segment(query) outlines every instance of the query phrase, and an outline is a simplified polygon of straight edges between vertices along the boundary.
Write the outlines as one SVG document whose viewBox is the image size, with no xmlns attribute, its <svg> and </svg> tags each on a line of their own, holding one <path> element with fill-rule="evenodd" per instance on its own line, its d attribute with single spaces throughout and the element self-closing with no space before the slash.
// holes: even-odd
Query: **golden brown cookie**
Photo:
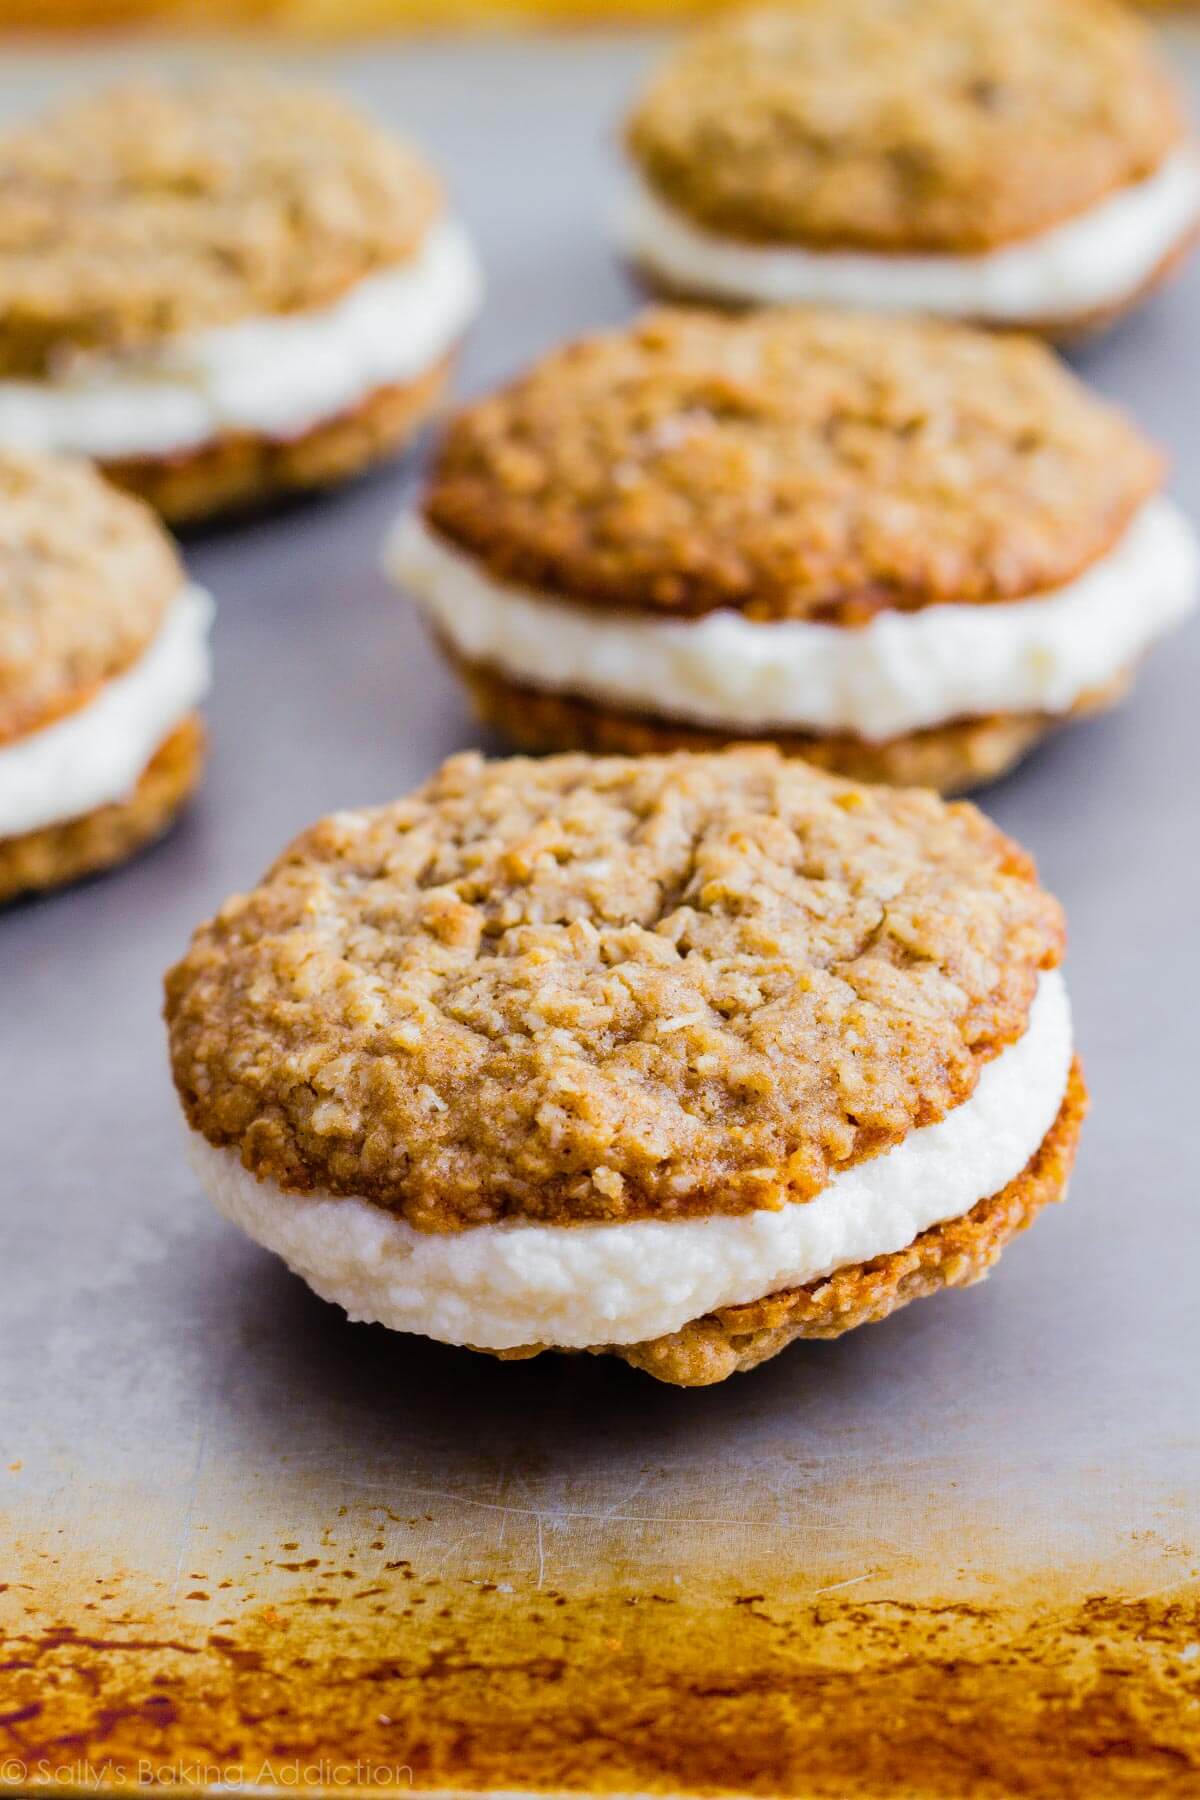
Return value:
<svg viewBox="0 0 1200 1800">
<path fill-rule="evenodd" d="M 759 620 L 802 619 L 856 626 L 883 609 L 1022 598 L 1064 584 L 1105 553 L 1162 480 L 1162 458 L 1121 412 L 1103 403 L 1039 342 L 932 323 L 799 310 L 737 317 L 680 309 L 656 309 L 624 328 L 579 340 L 548 354 L 513 383 L 458 413 L 440 446 L 424 508 L 431 526 L 499 578 L 596 604 L 691 615 L 732 606 Z"/>
<path fill-rule="evenodd" d="M 484 1348 L 596 1347 L 604 1336 L 554 1336 L 554 1309 L 582 1281 L 573 1331 L 582 1333 L 600 1283 L 620 1353 L 653 1362 L 655 1334 L 633 1326 L 688 1302 L 645 1273 L 663 1255 L 678 1281 L 709 1293 L 721 1243 L 752 1286 L 765 1239 L 811 1220 L 832 1271 L 856 1263 L 835 1211 L 865 1206 L 869 1233 L 894 1203 L 869 1198 L 891 1157 L 936 1158 L 910 1186 L 939 1225 L 1010 1189 L 1064 1107 L 1071 1047 L 1060 978 L 1063 920 L 1025 853 L 967 804 L 949 806 L 927 792 L 853 785 L 762 748 L 642 758 L 452 759 L 422 790 L 392 806 L 332 815 L 297 839 L 250 894 L 233 898 L 198 933 L 165 984 L 172 1066 L 200 1174 L 221 1208 L 354 1314 Z M 775 1329 L 808 1304 L 765 1278 L 740 1333 Z M 993 1119 L 1008 1118 L 1009 1089 L 1032 1107 L 1018 1163 L 993 1161 Z M 696 1307 L 701 1334 L 726 1307 Z M 520 1332 L 532 1311 L 552 1332 Z M 955 1143 L 929 1150 L 943 1125 Z"/>
<path fill-rule="evenodd" d="M 697 33 L 652 80 L 629 124 L 629 147 L 656 186 L 699 223 L 733 237 L 895 251 L 963 251 L 1029 237 L 1153 171 L 1185 131 L 1180 101 L 1144 27 L 1109 0 L 1014 0 L 1002 10 L 982 0 L 794 0 L 790 5 L 741 10 Z"/>
<path fill-rule="evenodd" d="M 868 305 L 1062 329 L 1102 306 L 1123 311 L 1197 223 L 1200 196 L 1183 106 L 1146 26 L 1109 0 L 1021 0 L 1005 8 L 974 0 L 794 0 L 728 14 L 693 35 L 652 78 L 628 122 L 627 143 L 638 183 L 626 226 L 626 248 L 657 285 L 745 305 L 767 299 Z M 766 274 L 764 257 L 737 256 L 738 249 L 796 253 Z"/>
<path fill-rule="evenodd" d="M 85 453 L 176 520 L 259 502 L 282 490 L 337 481 L 402 445 L 430 407 L 479 297 L 479 270 L 461 227 L 448 215 L 438 179 L 414 150 L 323 90 L 243 76 L 120 87 L 77 99 L 0 137 L 0 443 Z"/>
<path fill-rule="evenodd" d="M 83 463 L 0 452 L 0 746 L 74 709 L 138 657 L 159 627 L 185 577 L 173 546 L 137 504 L 117 494 Z"/>
<path fill-rule="evenodd" d="M 411 257 L 443 205 L 437 179 L 416 153 L 323 89 L 235 75 L 171 86 L 146 81 L 75 98 L 0 138 L 0 370 L 7 375 L 46 374 L 70 350 L 156 345 L 168 336 L 327 306 L 360 279 Z"/>
<path fill-rule="evenodd" d="M 1060 721 L 1097 709 L 1120 693 L 1143 649 L 1187 612 L 1195 594 L 1196 554 L 1191 529 L 1161 496 L 1162 458 L 1124 416 L 1098 399 L 1038 340 L 876 315 L 785 309 L 736 316 L 670 309 L 563 348 L 453 419 L 437 456 L 421 514 L 400 523 L 389 556 L 396 579 L 420 604 L 484 717 L 524 749 L 660 750 L 763 738 L 854 778 L 928 782 L 949 792 L 999 775 Z"/>
<path fill-rule="evenodd" d="M 161 831 L 198 779 L 204 738 L 195 710 L 209 682 L 208 630 L 212 603 L 188 583 L 171 541 L 149 509 L 113 488 L 85 463 L 0 451 L 0 898 L 70 880 L 120 860 Z"/>
<path fill-rule="evenodd" d="M 1062 953 L 1062 915 L 1035 884 L 1031 861 L 970 807 L 946 808 L 929 794 L 846 786 L 763 749 L 704 756 L 485 762 L 473 755 L 452 759 L 425 789 L 387 809 L 333 815 L 299 838 L 249 896 L 228 902 L 167 979 L 173 1067 L 190 1123 L 217 1146 L 236 1144 L 245 1166 L 294 1190 L 362 1194 L 424 1228 L 449 1229 L 500 1218 L 605 1219 L 748 1209 L 804 1197 L 845 1167 L 968 1097 L 983 1065 L 1023 1030 L 1036 976 Z M 793 1080 L 772 1068 L 771 1043 L 811 1029 L 814 1040 Z M 862 1035 L 863 1071 L 848 1086 L 836 1037 L 848 1006 Z M 776 897 L 765 938 L 732 900 L 758 883 Z M 836 885 L 846 917 L 823 926 L 815 902 Z M 619 992 L 608 975 L 617 960 L 631 971 Z M 880 931 L 883 894 L 898 929 Z M 574 1067 L 574 1091 L 560 1080 L 564 1057 Z M 773 1012 L 766 1038 L 756 1024 L 762 1008 Z M 590 1173 L 602 1158 L 610 1178 L 597 1184 Z M 801 1124 L 808 1149 L 790 1147 Z"/>
</svg>

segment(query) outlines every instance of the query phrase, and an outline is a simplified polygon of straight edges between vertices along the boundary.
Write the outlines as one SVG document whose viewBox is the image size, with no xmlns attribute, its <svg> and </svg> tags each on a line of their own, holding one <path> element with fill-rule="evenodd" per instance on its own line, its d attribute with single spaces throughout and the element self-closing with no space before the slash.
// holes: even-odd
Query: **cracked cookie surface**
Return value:
<svg viewBox="0 0 1200 1800">
<path fill-rule="evenodd" d="M 754 619 L 802 619 L 853 626 L 885 609 L 1024 598 L 1066 584 L 1109 550 L 1162 479 L 1161 457 L 1122 414 L 1089 392 L 1045 346 L 1031 339 L 995 336 L 960 326 L 810 310 L 735 316 L 658 308 L 627 327 L 568 344 L 453 420 L 436 461 L 424 509 L 432 527 L 502 580 L 590 603 L 688 616 L 731 607 Z"/>
<path fill-rule="evenodd" d="M 424 1229 L 451 1230 L 510 1217 L 559 1222 L 736 1213 L 811 1198 L 837 1170 L 885 1149 L 969 1097 L 986 1062 L 1023 1033 L 1039 974 L 1062 957 L 1063 917 L 1024 853 L 968 804 L 948 805 L 926 792 L 860 788 L 761 748 L 648 758 L 452 759 L 423 789 L 391 806 L 333 815 L 303 834 L 250 894 L 229 900 L 166 979 L 173 1075 L 191 1126 L 285 1190 L 362 1195 Z"/>
</svg>

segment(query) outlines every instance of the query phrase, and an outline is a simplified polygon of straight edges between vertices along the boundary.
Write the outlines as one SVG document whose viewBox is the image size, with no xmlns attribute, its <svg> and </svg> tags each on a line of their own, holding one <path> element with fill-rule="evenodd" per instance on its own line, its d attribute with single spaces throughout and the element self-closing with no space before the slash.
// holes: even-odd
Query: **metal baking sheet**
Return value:
<svg viewBox="0 0 1200 1800">
<path fill-rule="evenodd" d="M 670 1391 L 618 1365 L 583 1357 L 507 1365 L 347 1323 L 209 1211 L 183 1166 L 159 1016 L 159 979 L 195 924 L 322 810 L 392 797 L 477 736 L 454 684 L 376 567 L 382 533 L 415 479 L 411 463 L 333 497 L 188 543 L 188 563 L 220 599 L 211 769 L 202 797 L 169 840 L 125 871 L 0 918 L 0 1369 L 0 1782 L 17 1791 L 163 1783 L 183 1789 L 519 1791 L 931 1795 L 1179 1794 L 1200 1792 L 1200 1135 L 1200 933 L 1197 929 L 1200 624 L 1150 660 L 1131 705 L 1060 737 L 985 802 L 1030 847 L 1071 912 L 1070 976 L 1094 1100 L 1070 1204 L 1044 1218 L 984 1287 L 924 1304 L 837 1343 L 796 1347 L 757 1373 L 705 1392 Z M 658 39 L 563 35 L 322 52 L 314 61 L 434 150 L 487 255 L 492 295 L 462 372 L 467 390 L 499 378 L 559 336 L 627 316 L 634 299 L 601 229 L 616 166 L 614 121 Z M 1200 510 L 1200 265 L 1085 359 L 1086 373 L 1174 448 L 1178 495 Z M 0 94 L 8 107 L 130 59 L 95 45 L 83 58 L 7 53 Z M 213 49 L 141 50 L 140 61 L 229 55 Z"/>
</svg>

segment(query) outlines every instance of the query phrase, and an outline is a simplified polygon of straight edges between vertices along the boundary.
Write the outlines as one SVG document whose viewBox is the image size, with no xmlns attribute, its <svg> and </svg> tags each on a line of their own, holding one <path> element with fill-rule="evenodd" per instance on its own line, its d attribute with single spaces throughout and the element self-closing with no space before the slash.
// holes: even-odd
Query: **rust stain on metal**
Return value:
<svg viewBox="0 0 1200 1800">
<path fill-rule="evenodd" d="M 384 1560 L 379 1538 L 348 1567 L 347 1551 L 255 1561 L 242 1577 L 171 1602 L 165 1590 L 130 1573 L 96 1577 L 42 1557 L 0 1597 L 0 1779 L 15 1787 L 171 1784 L 182 1789 L 227 1780 L 354 1789 L 536 1790 L 808 1796 L 925 1796 L 941 1800 L 1010 1796 L 1194 1796 L 1200 1792 L 1200 1592 L 1192 1580 L 1161 1595 L 1076 1594 L 1052 1571 L 1032 1584 L 1029 1602 L 888 1598 L 875 1578 L 852 1570 L 806 1595 L 777 1593 L 756 1567 L 753 1580 L 645 1587 L 616 1570 L 604 1594 L 424 1573 L 407 1558 Z M 348 1576 L 368 1585 L 336 1593 Z"/>
</svg>

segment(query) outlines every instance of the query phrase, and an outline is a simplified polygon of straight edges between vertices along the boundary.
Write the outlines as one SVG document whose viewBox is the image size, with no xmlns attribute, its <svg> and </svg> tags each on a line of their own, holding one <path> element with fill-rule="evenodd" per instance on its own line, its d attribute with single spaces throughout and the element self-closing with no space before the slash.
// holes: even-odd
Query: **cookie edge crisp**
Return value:
<svg viewBox="0 0 1200 1800">
<path fill-rule="evenodd" d="M 929 1297 L 946 1288 L 964 1288 L 984 1280 L 1010 1242 L 1026 1229 L 1046 1206 L 1065 1199 L 1089 1098 L 1080 1059 L 1075 1057 L 1060 1113 L 1024 1170 L 1000 1192 L 979 1201 L 968 1213 L 923 1232 L 908 1248 L 862 1263 L 849 1265 L 803 1288 L 779 1291 L 756 1302 L 728 1307 L 688 1323 L 676 1333 L 634 1345 L 595 1346 L 588 1354 L 611 1354 L 671 1385 L 705 1386 L 757 1367 L 800 1339 L 834 1339 L 864 1324 L 880 1322 L 913 1300 Z"/>
</svg>

